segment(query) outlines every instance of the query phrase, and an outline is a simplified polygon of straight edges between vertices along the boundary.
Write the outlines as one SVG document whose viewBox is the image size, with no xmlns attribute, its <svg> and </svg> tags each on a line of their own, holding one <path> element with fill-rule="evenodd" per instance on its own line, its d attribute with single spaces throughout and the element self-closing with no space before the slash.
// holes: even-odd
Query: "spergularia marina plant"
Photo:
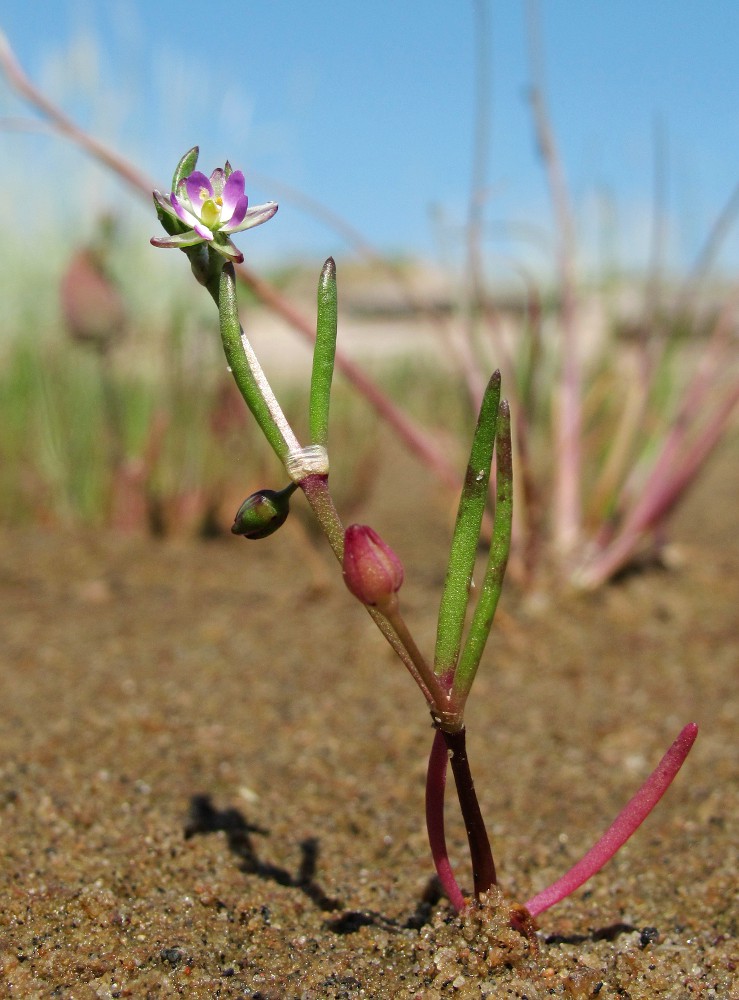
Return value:
<svg viewBox="0 0 739 1000">
<path fill-rule="evenodd" d="M 501 396 L 501 373 L 493 372 L 484 394 L 465 473 L 440 607 L 434 659 L 427 659 L 417 645 L 401 613 L 399 594 L 405 571 L 399 557 L 372 527 L 361 525 L 343 526 L 329 487 L 328 427 L 337 330 L 336 266 L 331 257 L 325 262 L 318 283 L 316 335 L 309 398 L 309 442 L 302 446 L 280 407 L 238 318 L 235 264 L 244 260 L 230 236 L 270 220 L 278 208 L 273 202 L 249 208 L 243 173 L 226 165 L 207 176 L 196 169 L 198 149 L 194 146 L 177 165 L 169 195 L 153 192 L 157 213 L 167 235 L 150 240 L 155 247 L 179 248 L 188 256 L 195 278 L 208 289 L 218 308 L 221 338 L 228 366 L 261 431 L 285 468 L 287 483 L 276 490 L 266 488 L 248 497 L 236 514 L 232 531 L 252 540 L 268 537 L 286 521 L 292 494 L 300 489 L 341 566 L 347 588 L 363 605 L 419 686 L 430 712 L 434 733 L 427 772 L 426 818 L 430 847 L 440 884 L 457 911 L 471 905 L 498 882 L 488 835 L 475 792 L 467 751 L 464 709 L 492 627 L 510 550 L 513 497 L 511 419 L 508 404 Z M 686 758 L 698 733 L 692 722 L 683 729 L 651 775 L 595 845 L 562 878 L 510 910 L 510 923 L 527 934 L 533 933 L 533 918 L 576 890 L 614 855 L 659 801 Z M 450 762 L 469 844 L 473 879 L 473 898 L 467 900 L 450 866 L 444 834 L 444 791 Z M 483 578 L 473 587 L 475 562 L 492 493 L 494 519 Z"/>
</svg>

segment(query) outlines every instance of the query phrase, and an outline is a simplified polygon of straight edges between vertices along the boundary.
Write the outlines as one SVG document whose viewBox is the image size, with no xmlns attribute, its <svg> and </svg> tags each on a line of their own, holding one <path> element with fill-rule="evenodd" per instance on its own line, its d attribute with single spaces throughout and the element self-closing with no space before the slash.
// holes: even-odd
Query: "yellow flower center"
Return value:
<svg viewBox="0 0 739 1000">
<path fill-rule="evenodd" d="M 201 213 L 201 220 L 210 230 L 218 225 L 220 221 L 220 216 L 222 204 L 222 199 L 220 198 L 208 198 L 203 201 Z"/>
</svg>

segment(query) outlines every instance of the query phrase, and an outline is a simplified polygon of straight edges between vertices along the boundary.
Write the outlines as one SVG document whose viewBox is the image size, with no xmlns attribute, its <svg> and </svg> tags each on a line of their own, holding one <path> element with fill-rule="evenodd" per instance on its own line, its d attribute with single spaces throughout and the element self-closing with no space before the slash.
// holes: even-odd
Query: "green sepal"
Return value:
<svg viewBox="0 0 739 1000">
<path fill-rule="evenodd" d="M 513 501 L 513 481 L 510 409 L 507 401 L 503 400 L 500 405 L 496 436 L 496 501 L 494 525 L 486 570 L 470 627 L 454 678 L 453 694 L 463 702 L 470 690 L 490 632 L 501 591 L 511 545 Z"/>
<path fill-rule="evenodd" d="M 310 434 L 312 443 L 327 446 L 331 387 L 334 368 L 337 333 L 337 293 L 336 266 L 333 258 L 329 257 L 323 266 L 318 284 L 317 301 L 317 325 L 312 370 L 309 407 Z"/>
<path fill-rule="evenodd" d="M 182 179 L 187 177 L 195 170 L 199 154 L 199 146 L 196 145 L 186 152 L 181 159 L 178 164 L 173 175 L 171 191 L 176 192 L 179 184 Z"/>
<path fill-rule="evenodd" d="M 487 500 L 489 478 L 496 432 L 501 386 L 501 374 L 497 370 L 490 378 L 484 394 L 473 439 L 470 456 L 459 504 L 444 588 L 439 611 L 435 657 L 435 672 L 439 675 L 446 675 L 455 669 L 458 659 L 483 516 Z"/>
<path fill-rule="evenodd" d="M 164 210 L 155 198 L 153 199 L 158 220 L 167 234 L 171 236 L 178 235 L 188 231 L 187 225 L 182 221 Z"/>
</svg>

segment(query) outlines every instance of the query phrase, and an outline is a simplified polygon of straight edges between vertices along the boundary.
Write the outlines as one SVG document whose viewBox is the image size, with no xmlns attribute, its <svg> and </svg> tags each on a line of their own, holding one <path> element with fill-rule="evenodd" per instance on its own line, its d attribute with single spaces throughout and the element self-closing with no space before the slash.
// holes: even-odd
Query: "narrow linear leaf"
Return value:
<svg viewBox="0 0 739 1000">
<path fill-rule="evenodd" d="M 326 447 L 327 443 L 331 387 L 334 368 L 337 333 L 337 293 L 336 266 L 333 258 L 329 257 L 322 268 L 318 286 L 317 301 L 317 325 L 312 370 L 309 407 L 310 433 L 312 443 Z"/>
<path fill-rule="evenodd" d="M 226 358 L 233 376 L 244 399 L 267 440 L 279 458 L 284 462 L 289 449 L 284 437 L 274 420 L 264 396 L 264 389 L 258 385 L 247 359 L 242 341 L 242 332 L 239 319 L 233 264 L 225 264 L 221 272 L 218 291 L 218 302 L 221 337 Z"/>
<path fill-rule="evenodd" d="M 501 374 L 497 370 L 490 378 L 484 394 L 473 439 L 470 456 L 459 504 L 446 578 L 439 611 L 435 657 L 435 672 L 441 675 L 453 670 L 457 663 L 468 602 L 480 530 L 487 497 L 490 471 L 497 424 L 501 384 Z"/>
<path fill-rule="evenodd" d="M 680 732 L 655 769 L 597 842 L 566 874 L 526 902 L 525 906 L 531 916 L 535 917 L 571 894 L 592 877 L 610 860 L 634 833 L 655 807 L 667 790 L 682 766 L 698 735 L 698 725 L 689 722 Z"/>
<path fill-rule="evenodd" d="M 511 543 L 513 492 L 512 450 L 510 412 L 507 399 L 500 402 L 496 438 L 496 505 L 494 526 L 486 571 L 469 631 L 454 680 L 454 692 L 464 699 L 469 692 L 482 656 L 491 628 L 501 591 Z"/>
</svg>

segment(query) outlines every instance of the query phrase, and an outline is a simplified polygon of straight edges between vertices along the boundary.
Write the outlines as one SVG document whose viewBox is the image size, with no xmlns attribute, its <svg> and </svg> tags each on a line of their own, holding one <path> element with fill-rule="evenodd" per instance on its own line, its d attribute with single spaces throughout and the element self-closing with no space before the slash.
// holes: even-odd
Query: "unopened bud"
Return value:
<svg viewBox="0 0 739 1000">
<path fill-rule="evenodd" d="M 280 492 L 267 489 L 257 491 L 245 500 L 237 512 L 231 529 L 232 533 L 251 539 L 258 539 L 266 537 L 278 530 L 285 521 L 289 513 L 289 499 L 296 487 L 292 484 Z"/>
<path fill-rule="evenodd" d="M 371 527 L 354 524 L 346 529 L 344 542 L 343 573 L 345 582 L 349 590 L 364 604 L 377 607 L 381 610 L 391 607 L 396 600 L 395 595 L 403 582 L 404 574 L 402 563 L 393 551 Z"/>
</svg>

